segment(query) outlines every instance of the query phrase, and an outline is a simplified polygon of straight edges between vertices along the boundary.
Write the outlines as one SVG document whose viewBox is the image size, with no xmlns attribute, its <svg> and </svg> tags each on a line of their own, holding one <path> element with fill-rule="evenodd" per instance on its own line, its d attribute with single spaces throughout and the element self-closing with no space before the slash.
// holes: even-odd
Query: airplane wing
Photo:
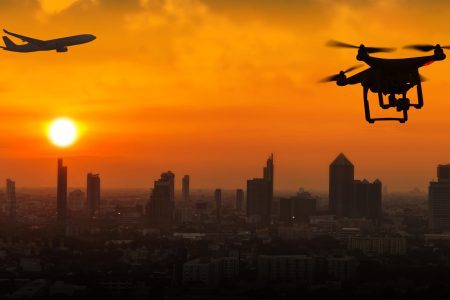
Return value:
<svg viewBox="0 0 450 300">
<path fill-rule="evenodd" d="M 7 34 L 15 37 L 22 40 L 24 42 L 28 42 L 26 43 L 33 44 L 39 46 L 43 45 L 46 42 L 44 41 L 24 36 L 10 32 L 5 29 L 2 30 Z"/>
</svg>

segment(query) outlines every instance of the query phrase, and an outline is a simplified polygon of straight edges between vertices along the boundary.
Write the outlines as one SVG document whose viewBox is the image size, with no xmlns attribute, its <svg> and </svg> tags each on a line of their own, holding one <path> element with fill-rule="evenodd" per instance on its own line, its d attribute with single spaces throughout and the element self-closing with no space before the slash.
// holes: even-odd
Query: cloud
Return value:
<svg viewBox="0 0 450 300">
<path fill-rule="evenodd" d="M 59 1 L 51 0 L 39 0 L 40 4 L 41 7 L 44 12 L 48 14 L 53 14 L 58 13 L 68 8 L 78 1 L 79 0 L 57 0 Z"/>
</svg>

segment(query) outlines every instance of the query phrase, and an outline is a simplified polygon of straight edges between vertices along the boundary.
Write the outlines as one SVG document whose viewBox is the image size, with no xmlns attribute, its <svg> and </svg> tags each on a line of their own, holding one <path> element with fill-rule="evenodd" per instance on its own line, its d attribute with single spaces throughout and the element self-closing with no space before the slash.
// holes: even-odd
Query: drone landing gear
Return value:
<svg viewBox="0 0 450 300">
<path fill-rule="evenodd" d="M 409 106 L 415 107 L 413 108 L 419 109 L 423 107 L 424 103 L 422 89 L 421 85 L 421 81 L 419 79 L 419 83 L 417 85 L 417 91 L 418 103 L 416 104 L 412 104 Z"/>
<path fill-rule="evenodd" d="M 384 104 L 383 97 L 381 93 L 379 93 L 380 106 L 384 109 L 395 107 L 397 108 L 397 111 L 403 111 L 403 118 L 371 118 L 369 101 L 368 98 L 368 93 L 369 89 L 364 86 L 363 92 L 365 115 L 367 121 L 372 124 L 376 121 L 398 121 L 401 123 L 405 123 L 408 119 L 408 112 L 410 104 L 410 100 L 405 97 L 401 99 L 395 99 L 395 95 L 389 97 L 389 104 Z"/>
</svg>

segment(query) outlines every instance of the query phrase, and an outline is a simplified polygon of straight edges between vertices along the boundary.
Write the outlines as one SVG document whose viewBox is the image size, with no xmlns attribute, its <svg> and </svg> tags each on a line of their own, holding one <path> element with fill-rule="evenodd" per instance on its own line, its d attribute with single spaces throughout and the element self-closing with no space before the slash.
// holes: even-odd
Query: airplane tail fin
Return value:
<svg viewBox="0 0 450 300">
<path fill-rule="evenodd" d="M 3 38 L 5 45 L 7 49 L 13 49 L 17 47 L 17 45 L 10 39 L 6 36 L 3 36 Z"/>
</svg>

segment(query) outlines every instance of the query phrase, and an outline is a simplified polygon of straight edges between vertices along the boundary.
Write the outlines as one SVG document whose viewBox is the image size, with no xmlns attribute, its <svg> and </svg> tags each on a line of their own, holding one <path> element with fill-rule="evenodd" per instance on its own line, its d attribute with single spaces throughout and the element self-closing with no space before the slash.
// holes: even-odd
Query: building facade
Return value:
<svg viewBox="0 0 450 300">
<path fill-rule="evenodd" d="M 160 232 L 166 233 L 170 231 L 173 223 L 174 212 L 173 189 L 173 184 L 174 174 L 170 172 L 162 174 L 160 179 L 154 182 L 154 187 L 151 193 L 149 201 L 147 205 L 146 212 L 148 223 L 151 227 L 156 228 L 160 230 Z"/>
<path fill-rule="evenodd" d="M 15 186 L 15 182 L 10 179 L 6 179 L 6 201 L 8 208 L 8 213 L 9 219 L 12 223 L 16 221 L 17 207 L 16 198 Z"/>
<path fill-rule="evenodd" d="M 87 176 L 87 206 L 89 214 L 90 217 L 96 216 L 99 214 L 101 206 L 101 201 L 100 182 L 100 178 L 98 174 L 94 174 L 90 173 Z"/>
<path fill-rule="evenodd" d="M 273 202 L 274 180 L 274 170 L 273 153 L 267 161 L 266 165 L 263 170 L 263 178 L 256 178 L 247 181 L 247 217 L 251 223 L 256 223 L 263 226 L 271 224 L 272 202 Z"/>
<path fill-rule="evenodd" d="M 329 168 L 329 207 L 330 213 L 334 214 L 337 218 L 348 217 L 352 217 L 353 192 L 354 170 L 353 164 L 341 153 L 331 164 Z"/>
<path fill-rule="evenodd" d="M 67 167 L 63 165 L 63 160 L 58 158 L 57 177 L 57 219 L 58 223 L 63 224 L 67 223 Z"/>
<path fill-rule="evenodd" d="M 450 165 L 439 165 L 437 169 L 438 180 L 430 182 L 429 189 L 428 199 L 429 207 L 429 228 L 434 231 L 450 230 Z"/>
<path fill-rule="evenodd" d="M 190 199 L 190 176 L 188 175 L 184 175 L 182 179 L 182 199 L 183 201 L 188 202 Z"/>
</svg>

